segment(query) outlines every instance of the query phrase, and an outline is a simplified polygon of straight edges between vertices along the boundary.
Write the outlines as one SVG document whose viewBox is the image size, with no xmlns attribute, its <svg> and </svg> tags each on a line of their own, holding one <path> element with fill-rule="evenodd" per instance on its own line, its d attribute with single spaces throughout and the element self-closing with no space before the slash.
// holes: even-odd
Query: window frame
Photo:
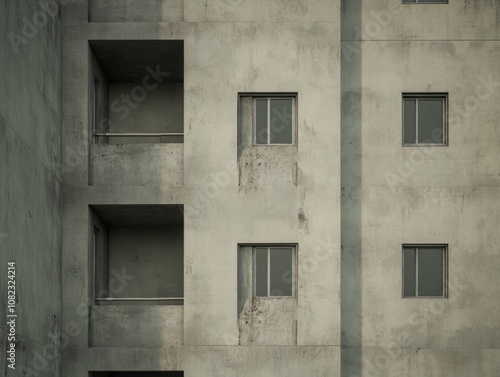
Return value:
<svg viewBox="0 0 500 377">
<path fill-rule="evenodd" d="M 298 248 L 296 244 L 276 244 L 278 245 L 269 244 L 255 245 L 255 244 L 251 246 L 252 248 L 252 298 L 273 299 L 295 299 L 297 296 L 297 254 L 298 256 L 297 250 Z M 291 296 L 270 296 L 270 277 L 271 276 L 270 259 L 271 249 L 281 249 L 279 248 L 288 249 L 292 248 L 292 292 Z M 267 249 L 267 296 L 256 296 L 256 290 L 257 285 L 256 282 L 256 270 L 257 266 L 256 259 L 256 249 Z"/>
<path fill-rule="evenodd" d="M 296 125 L 297 115 L 297 95 L 292 93 L 261 93 L 259 94 L 251 94 L 252 102 L 252 146 L 285 146 L 296 145 L 297 135 L 296 137 L 297 129 Z M 292 143 L 270 143 L 270 116 L 271 108 L 270 104 L 272 99 L 292 99 L 292 105 Z M 260 99 L 267 99 L 267 143 L 263 144 L 257 143 L 256 126 L 257 117 L 256 114 L 256 102 Z"/>
<path fill-rule="evenodd" d="M 401 250 L 402 281 L 401 288 L 402 286 L 402 290 L 401 294 L 403 299 L 421 298 L 424 299 L 439 299 L 448 298 L 448 244 L 403 244 Z M 418 296 L 418 248 L 440 248 L 442 255 L 442 296 Z M 405 248 L 411 248 L 415 249 L 415 296 L 405 296 L 405 285 L 404 287 L 405 277 L 404 254 Z"/>
<path fill-rule="evenodd" d="M 421 146 L 438 147 L 448 147 L 448 93 L 443 92 L 435 93 L 416 93 L 412 92 L 408 93 L 404 92 L 402 95 L 401 109 L 402 119 L 402 125 L 401 134 L 403 147 L 417 147 Z M 418 104 L 419 100 L 428 100 L 431 99 L 441 99 L 442 105 L 442 132 L 443 138 L 442 143 L 419 143 L 418 138 Z M 405 100 L 415 100 L 415 143 L 405 143 L 404 139 L 405 121 Z"/>
</svg>

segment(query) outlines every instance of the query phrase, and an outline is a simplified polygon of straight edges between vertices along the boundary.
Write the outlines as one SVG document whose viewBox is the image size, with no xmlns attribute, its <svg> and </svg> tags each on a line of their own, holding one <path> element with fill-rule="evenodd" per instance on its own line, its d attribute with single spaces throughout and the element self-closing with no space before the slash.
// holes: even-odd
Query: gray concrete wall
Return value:
<svg viewBox="0 0 500 377">
<path fill-rule="evenodd" d="M 0 228 L 0 293 L 0 323 L 1 349 L 0 369 L 5 376 L 19 376 L 30 371 L 41 377 L 60 376 L 60 365 L 59 336 L 61 332 L 61 100 L 61 21 L 57 3 L 49 2 L 49 10 L 43 8 L 39 2 L 1 0 L 0 5 Z M 16 261 L 16 370 L 8 369 L 6 360 L 7 328 L 7 261 Z"/>
<path fill-rule="evenodd" d="M 134 0 L 89 0 L 89 22 L 178 22 L 183 20 L 184 3 L 183 0 L 151 0 L 138 2 Z"/>
<path fill-rule="evenodd" d="M 445 5 L 426 4 L 402 5 L 400 0 L 344 1 L 341 18 L 340 1 L 276 0 L 153 1 L 139 7 L 135 1 L 69 2 L 64 8 L 63 131 L 60 127 L 60 17 L 51 15 L 14 53 L 8 32 L 23 33 L 22 14 L 31 20 L 40 10 L 40 3 L 3 2 L 1 51 L 2 84 L 1 119 L 1 204 L 6 203 L 0 223 L 2 258 L 17 257 L 21 316 L 40 312 L 36 319 L 17 327 L 24 349 L 17 354 L 22 365 L 52 342 L 47 332 L 60 330 L 60 280 L 57 272 L 62 263 L 63 325 L 76 324 L 63 350 L 63 376 L 87 377 L 89 370 L 185 369 L 187 375 L 254 376 L 257 366 L 261 376 L 289 375 L 396 376 L 497 376 L 499 368 L 498 291 L 496 282 L 499 270 L 497 229 L 500 221 L 498 108 L 500 83 L 499 2 L 491 0 L 457 0 Z M 92 67 L 87 40 L 106 39 L 184 39 L 185 47 L 184 119 L 185 144 L 178 147 L 94 145 L 89 137 L 89 72 Z M 90 204 L 186 204 L 184 270 L 185 306 L 91 305 Z M 247 347 L 240 344 L 237 253 L 238 243 L 292 243 L 300 244 L 298 263 L 298 298 L 296 308 L 272 308 L 292 315 L 284 321 L 271 315 L 256 318 L 271 321 L 257 331 L 244 332 L 246 341 L 267 345 Z M 296 92 L 300 97 L 296 154 L 238 154 L 238 92 Z M 448 243 L 450 284 L 449 299 L 401 299 L 401 247 L 402 243 Z M 441 148 L 402 148 L 401 143 L 401 92 L 449 92 L 449 146 Z M 59 362 L 55 355 L 38 375 L 57 377 Z M 58 255 L 60 244 L 60 169 L 63 180 L 62 262 Z M 340 242 L 342 237 L 342 296 L 340 290 Z M 250 159 L 265 162 L 245 170 Z M 287 330 L 296 318 L 296 329 Z"/>
<path fill-rule="evenodd" d="M 342 376 L 497 376 L 500 369 L 500 335 L 497 316 L 490 314 L 497 311 L 500 294 L 496 283 L 490 284 L 499 273 L 497 229 L 500 222 L 499 118 L 500 80 L 499 2 L 493 1 L 452 1 L 446 5 L 427 4 L 403 5 L 395 1 L 344 1 L 342 37 L 342 210 L 342 355 Z M 449 299 L 402 299 L 401 246 L 405 243 L 448 243 L 449 263 Z M 449 147 L 402 147 L 402 96 L 404 92 L 449 92 Z"/>
<path fill-rule="evenodd" d="M 134 282 L 118 292 L 113 293 L 112 297 L 136 297 L 140 298 L 155 297 L 183 297 L 184 291 L 184 276 L 183 263 L 184 259 L 183 244 L 183 228 L 141 227 L 119 227 L 111 226 L 109 230 L 109 269 L 119 271 L 125 269 L 127 273 L 135 277 Z"/>
<path fill-rule="evenodd" d="M 334 375 L 340 372 L 340 149 L 340 1 L 305 1 L 294 2 L 243 1 L 231 2 L 223 0 L 205 3 L 184 0 L 184 22 L 156 23 L 87 23 L 87 9 L 77 4 L 65 6 L 65 43 L 67 47 L 63 67 L 70 77 L 64 86 L 65 109 L 64 146 L 88 145 L 78 127 L 69 129 L 72 122 L 86 123 L 86 84 L 79 81 L 87 72 L 86 61 L 87 40 L 112 39 L 183 39 L 185 53 L 183 174 L 181 183 L 158 177 L 168 166 L 160 159 L 141 165 L 137 178 L 126 169 L 131 160 L 136 165 L 136 153 L 107 155 L 122 167 L 116 176 L 109 175 L 90 187 L 85 177 L 97 165 L 96 154 L 79 156 L 75 160 L 76 170 L 64 176 L 63 280 L 66 284 L 63 305 L 65 321 L 75 321 L 81 329 L 89 329 L 88 319 L 88 234 L 74 231 L 86 228 L 88 221 L 81 211 L 93 204 L 184 204 L 185 212 L 183 346 L 167 348 L 134 348 L 133 358 L 126 348 L 89 346 L 88 332 L 82 331 L 64 351 L 64 375 L 84 377 L 89 370 L 132 370 L 149 369 L 184 370 L 187 376 L 254 376 L 257 365 L 260 376 L 291 375 Z M 286 332 L 279 326 L 268 326 L 259 338 L 270 344 L 276 333 L 287 346 L 264 345 L 247 347 L 239 345 L 237 250 L 238 243 L 295 243 L 299 245 L 296 317 L 296 338 L 281 337 L 294 334 L 293 328 Z M 238 92 L 293 92 L 299 95 L 296 182 L 287 179 L 278 186 L 271 181 L 272 173 L 256 184 L 240 188 L 238 176 Z M 148 314 L 151 323 L 141 322 L 141 331 L 151 335 L 149 343 L 160 345 L 163 334 L 171 329 L 157 318 Z M 143 145 L 145 153 L 151 153 L 156 145 Z M 125 9 L 117 7 L 113 12 L 117 15 Z"/>
<path fill-rule="evenodd" d="M 147 305 L 100 305 L 91 307 L 90 347 L 140 347 L 145 348 L 183 346 L 183 306 L 170 306 Z M 156 326 L 149 326 L 152 322 Z"/>
<path fill-rule="evenodd" d="M 288 346 L 297 344 L 297 298 L 262 298 L 254 297 L 246 302 L 238 317 L 239 337 L 239 345 L 281 345 Z"/>
<path fill-rule="evenodd" d="M 88 373 L 81 371 L 86 369 L 95 370 L 127 370 L 131 371 L 150 370 L 184 371 L 184 376 L 213 375 L 225 377 L 255 377 L 257 368 L 260 375 L 269 376 L 278 376 L 283 375 L 285 369 L 291 376 L 306 376 L 311 375 L 330 376 L 338 374 L 338 370 L 331 360 L 339 359 L 338 348 L 330 346 L 319 347 L 309 346 L 288 347 L 278 346 L 251 346 L 225 347 L 219 346 L 154 348 L 112 348 L 92 347 L 86 353 L 78 352 L 72 347 L 68 348 L 63 359 L 63 375 L 68 377 L 83 376 L 87 377 Z"/>
<path fill-rule="evenodd" d="M 93 185 L 127 185 L 132 186 L 161 185 L 178 186 L 183 184 L 184 176 L 184 145 L 180 143 L 166 143 L 162 144 L 129 144 L 125 145 L 107 144 L 94 144 L 90 146 L 91 153 L 90 172 L 91 181 Z"/>
</svg>

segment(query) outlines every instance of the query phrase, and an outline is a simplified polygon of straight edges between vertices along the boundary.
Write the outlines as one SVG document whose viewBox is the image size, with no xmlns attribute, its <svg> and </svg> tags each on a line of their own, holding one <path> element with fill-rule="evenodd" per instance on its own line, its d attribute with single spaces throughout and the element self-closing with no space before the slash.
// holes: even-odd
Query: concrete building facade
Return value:
<svg viewBox="0 0 500 377">
<path fill-rule="evenodd" d="M 386 0 L 207 0 L 100 0 L 27 3 L 1 0 L 2 41 L 1 162 L 1 223 L 2 268 L 15 259 L 17 268 L 17 370 L 11 370 L 4 359 L 0 365 L 7 376 L 122 377 L 207 376 L 500 376 L 499 258 L 500 188 L 500 1 L 494 0 L 416 1 Z M 1 309 L 2 333 L 8 334 L 6 310 Z M 7 283 L 2 281 L 2 308 L 7 308 Z M 2 353 L 10 349 L 4 340 Z"/>
</svg>

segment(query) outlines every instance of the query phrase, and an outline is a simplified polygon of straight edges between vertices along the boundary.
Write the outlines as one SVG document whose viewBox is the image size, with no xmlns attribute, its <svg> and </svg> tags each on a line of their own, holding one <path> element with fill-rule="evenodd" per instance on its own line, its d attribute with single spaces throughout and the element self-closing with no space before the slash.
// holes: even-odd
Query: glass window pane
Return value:
<svg viewBox="0 0 500 377">
<path fill-rule="evenodd" d="M 443 296 L 443 261 L 442 257 L 443 249 L 434 247 L 435 248 L 418 248 L 418 296 Z"/>
<path fill-rule="evenodd" d="M 443 118 L 443 101 L 440 99 L 420 99 L 418 105 L 418 143 L 427 143 L 442 144 L 443 142 L 442 122 Z"/>
<path fill-rule="evenodd" d="M 416 265 L 415 260 L 415 248 L 403 248 L 403 280 L 404 278 L 403 285 L 404 297 L 411 297 L 416 295 L 415 287 L 416 283 L 416 276 L 415 269 Z"/>
<path fill-rule="evenodd" d="M 255 118 L 255 136 L 256 144 L 267 144 L 268 142 L 267 128 L 268 108 L 268 98 L 264 99 L 256 99 Z"/>
<path fill-rule="evenodd" d="M 267 292 L 268 266 L 268 248 L 255 248 L 255 264 L 256 262 L 255 271 L 255 282 L 256 286 L 255 288 L 256 296 L 267 296 Z"/>
<path fill-rule="evenodd" d="M 403 113 L 404 111 L 404 116 L 403 123 L 404 121 L 403 130 L 403 144 L 416 144 L 415 123 L 415 100 L 404 100 L 404 106 Z"/>
<path fill-rule="evenodd" d="M 273 144 L 292 144 L 292 99 L 271 99 L 270 116 L 270 142 Z"/>
<path fill-rule="evenodd" d="M 292 296 L 292 261 L 293 255 L 292 248 L 271 248 L 270 255 L 270 296 Z"/>
</svg>

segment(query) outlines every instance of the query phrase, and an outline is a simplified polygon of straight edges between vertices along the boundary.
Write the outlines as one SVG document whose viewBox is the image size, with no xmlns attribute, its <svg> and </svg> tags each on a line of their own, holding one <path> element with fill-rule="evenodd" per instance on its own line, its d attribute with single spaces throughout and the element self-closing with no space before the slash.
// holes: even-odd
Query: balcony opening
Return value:
<svg viewBox="0 0 500 377">
<path fill-rule="evenodd" d="M 91 289 L 96 304 L 131 304 L 182 305 L 184 289 L 183 246 L 183 230 L 184 224 L 183 205 L 94 205 L 90 207 L 92 236 L 91 247 L 93 283 Z"/>
<path fill-rule="evenodd" d="M 90 128 L 96 144 L 183 143 L 184 129 L 183 123 L 184 63 L 184 42 L 180 40 L 119 40 L 89 40 L 90 48 L 89 97 L 89 116 Z"/>
</svg>

